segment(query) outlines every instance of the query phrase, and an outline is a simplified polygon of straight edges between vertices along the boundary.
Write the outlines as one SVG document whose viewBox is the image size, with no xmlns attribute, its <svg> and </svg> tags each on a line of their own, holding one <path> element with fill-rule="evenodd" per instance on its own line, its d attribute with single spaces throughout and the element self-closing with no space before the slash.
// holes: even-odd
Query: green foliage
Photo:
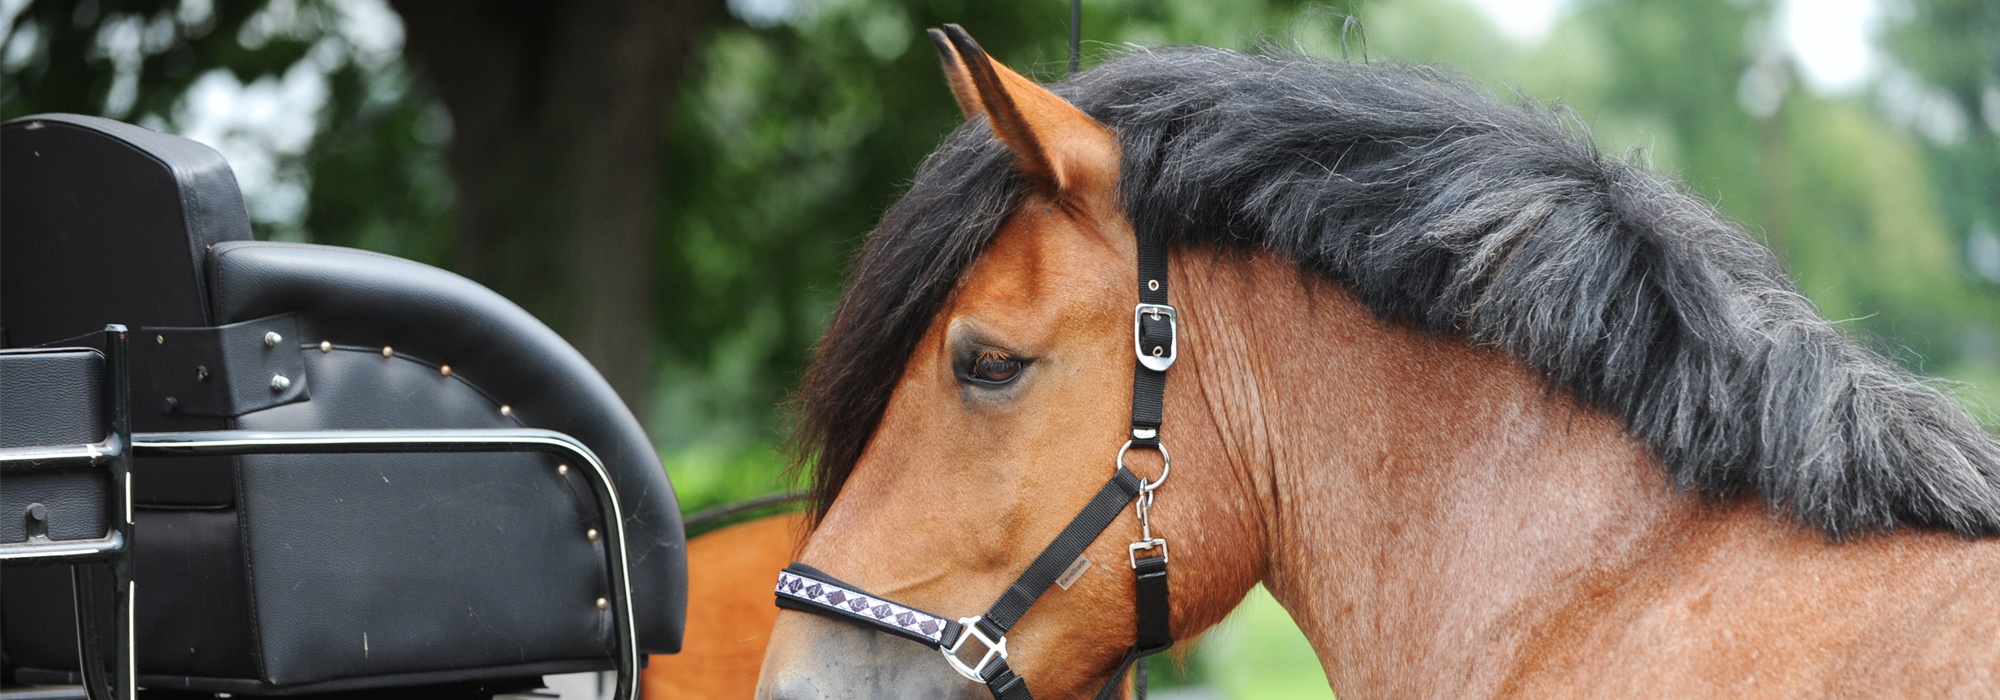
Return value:
<svg viewBox="0 0 2000 700">
<path fill-rule="evenodd" d="M 188 129 L 185 97 L 197 82 L 219 72 L 238 83 L 275 85 L 304 69 L 324 81 L 327 94 L 309 144 L 300 153 L 276 153 L 279 175 L 303 184 L 309 204 L 299 220 L 252 219 L 258 237 L 312 241 L 365 248 L 441 265 L 448 257 L 451 186 L 441 152 L 450 134 L 449 119 L 395 51 L 356 46 L 341 25 L 351 17 L 339 2 L 319 0 L 33 0 L 8 25 L 0 65 L 0 120 L 47 111 L 95 114 L 171 131 Z"/>
<path fill-rule="evenodd" d="M 1262 585 L 1253 588 L 1228 619 L 1195 641 L 1189 660 L 1208 676 L 1207 685 L 1231 700 L 1309 700 L 1334 698 L 1318 659 L 1308 641 L 1286 611 Z"/>
<path fill-rule="evenodd" d="M 399 63 L 375 71 L 350 63 L 329 74 L 329 98 L 318 133 L 297 164 L 309 178 L 309 205 L 299 237 L 319 243 L 368 249 L 443 267 L 448 265 L 450 245 L 451 176 L 442 151 L 450 137 L 449 115 Z"/>
<path fill-rule="evenodd" d="M 303 58 L 312 44 L 310 37 L 272 36 L 250 21 L 265 4 L 264 0 L 208 2 L 171 2 L 167 0 L 38 0 L 29 4 L 7 29 L 6 64 L 0 72 L 0 120 L 47 111 L 95 114 L 131 121 L 149 115 L 166 119 L 193 81 L 210 68 L 227 68 L 242 82 L 281 74 Z"/>
</svg>

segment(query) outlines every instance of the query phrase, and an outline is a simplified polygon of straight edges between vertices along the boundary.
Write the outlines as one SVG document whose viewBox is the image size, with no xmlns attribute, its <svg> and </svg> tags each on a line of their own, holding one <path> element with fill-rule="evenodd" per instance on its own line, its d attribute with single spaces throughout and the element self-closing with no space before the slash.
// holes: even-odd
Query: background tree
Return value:
<svg viewBox="0 0 2000 700">
<path fill-rule="evenodd" d="M 655 223 L 661 121 L 687 71 L 687 60 L 708 24 L 723 11 L 721 0 L 581 0 L 570 2 L 471 0 L 398 0 L 392 3 L 408 31 L 407 53 L 452 115 L 454 137 L 448 151 L 456 192 L 452 268 L 495 289 L 551 324 L 600 369 L 633 408 L 644 416 L 652 386 L 654 341 L 650 259 Z"/>
</svg>

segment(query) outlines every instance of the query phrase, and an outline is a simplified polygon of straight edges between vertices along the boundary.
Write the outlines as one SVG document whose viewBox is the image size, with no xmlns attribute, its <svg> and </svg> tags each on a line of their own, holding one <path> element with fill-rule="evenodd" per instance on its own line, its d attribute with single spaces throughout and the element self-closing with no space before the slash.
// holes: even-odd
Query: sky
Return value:
<svg viewBox="0 0 2000 700">
<path fill-rule="evenodd" d="M 1796 60 L 1807 85 L 1821 93 L 1850 93 L 1860 90 L 1880 67 L 1874 39 L 1883 19 L 1880 0 L 1779 0 L 1775 31 Z M 1466 0 L 1488 14 L 1504 33 L 1526 44 L 1541 40 L 1562 13 L 1566 0 Z"/>
</svg>

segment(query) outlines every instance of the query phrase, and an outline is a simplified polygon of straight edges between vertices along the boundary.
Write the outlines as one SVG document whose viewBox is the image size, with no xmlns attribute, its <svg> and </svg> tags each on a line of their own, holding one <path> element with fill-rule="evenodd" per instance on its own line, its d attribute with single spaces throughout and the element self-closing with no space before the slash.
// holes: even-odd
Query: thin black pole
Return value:
<svg viewBox="0 0 2000 700">
<path fill-rule="evenodd" d="M 1069 57 L 1069 74 L 1074 75 L 1080 68 L 1080 13 L 1081 0 L 1071 0 Z"/>
</svg>

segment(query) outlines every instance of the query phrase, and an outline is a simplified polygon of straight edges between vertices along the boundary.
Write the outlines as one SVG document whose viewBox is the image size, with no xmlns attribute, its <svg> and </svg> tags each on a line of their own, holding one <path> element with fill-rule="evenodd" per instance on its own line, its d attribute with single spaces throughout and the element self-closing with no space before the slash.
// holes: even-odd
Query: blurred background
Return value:
<svg viewBox="0 0 2000 700">
<path fill-rule="evenodd" d="M 688 511 L 782 490 L 784 405 L 835 300 L 845 262 L 924 156 L 960 119 L 921 29 L 958 21 L 1005 63 L 1046 81 L 1065 73 L 1068 5 L 1064 0 L 610 0 L 0 0 L 0 119 L 53 110 L 102 115 L 189 137 L 218 148 L 235 167 L 259 238 L 355 246 L 450 268 L 502 292 L 559 330 L 598 365 L 649 428 Z M 1251 49 L 1262 46 L 1356 60 L 1446 64 L 1509 99 L 1559 102 L 1588 123 L 1603 150 L 1679 177 L 1774 249 L 1824 312 L 1871 346 L 1948 385 L 1991 426 L 2000 398 L 2000 2 L 1981 0 L 1085 0 L 1082 24 L 1085 66 L 1124 46 L 1193 43 Z M 1261 592 L 1164 675 L 1182 698 L 1330 698 L 1316 661 L 1281 609 Z"/>
</svg>

